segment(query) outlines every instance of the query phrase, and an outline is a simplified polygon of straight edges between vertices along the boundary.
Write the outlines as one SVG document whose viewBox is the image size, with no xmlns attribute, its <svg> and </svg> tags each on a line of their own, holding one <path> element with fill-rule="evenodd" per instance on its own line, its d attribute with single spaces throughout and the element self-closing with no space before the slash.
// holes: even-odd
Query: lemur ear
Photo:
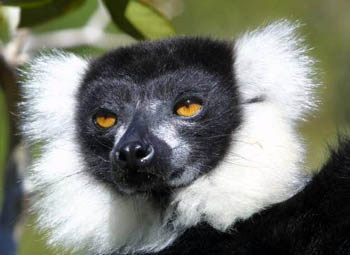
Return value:
<svg viewBox="0 0 350 255">
<path fill-rule="evenodd" d="M 29 70 L 23 73 L 25 80 L 22 85 L 22 92 L 25 100 L 20 107 L 22 110 L 23 121 L 22 130 L 28 141 L 34 142 L 39 140 L 48 139 L 59 136 L 63 136 L 67 132 L 72 132 L 75 99 L 74 98 L 87 64 L 85 60 L 72 54 L 63 53 L 58 51 L 54 51 L 49 54 L 35 58 L 29 65 Z"/>
<path fill-rule="evenodd" d="M 300 26 L 297 24 L 293 24 L 285 20 L 280 20 L 264 28 L 260 28 L 244 34 L 237 39 L 235 43 L 235 61 L 234 66 L 239 88 L 243 96 L 245 102 L 253 102 L 258 99 L 270 102 L 274 104 L 287 114 L 285 115 L 293 121 L 303 119 L 304 115 L 315 107 L 314 88 L 319 84 L 315 80 L 314 61 L 311 57 L 307 55 L 308 50 L 303 44 L 303 39 L 297 36 L 296 29 Z"/>
</svg>

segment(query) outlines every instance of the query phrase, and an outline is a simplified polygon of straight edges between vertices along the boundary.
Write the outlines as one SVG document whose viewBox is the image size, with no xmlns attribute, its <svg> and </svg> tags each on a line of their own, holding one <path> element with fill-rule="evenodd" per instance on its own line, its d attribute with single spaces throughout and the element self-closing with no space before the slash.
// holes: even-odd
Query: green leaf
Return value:
<svg viewBox="0 0 350 255">
<path fill-rule="evenodd" d="M 128 5 L 129 1 L 130 0 L 103 0 L 103 1 L 109 12 L 111 16 L 114 23 L 123 31 L 136 39 L 140 40 L 145 38 L 143 34 L 141 34 L 139 30 L 131 23 L 130 22 L 125 15 L 126 9 Z"/>
<path fill-rule="evenodd" d="M 30 27 L 41 24 L 53 19 L 71 12 L 75 10 L 81 6 L 87 0 L 54 0 L 47 4 L 41 5 L 34 8 L 22 8 L 21 13 L 21 19 L 19 27 Z"/>
<path fill-rule="evenodd" d="M 12 6 L 24 7 L 25 8 L 35 7 L 46 4 L 54 0 L 0 0 L 0 4 Z"/>
<path fill-rule="evenodd" d="M 144 1 L 126 0 L 104 0 L 104 2 L 111 15 L 114 22 L 121 30 L 130 35 L 136 39 L 154 39 L 172 36 L 175 35 L 175 31 L 171 23 L 166 16 L 162 14 L 150 4 Z"/>
<path fill-rule="evenodd" d="M 4 14 L 4 8 L 2 7 L 0 7 L 0 43 L 7 43 L 10 39 L 10 32 L 8 20 L 7 20 L 5 15 Z"/>
<path fill-rule="evenodd" d="M 155 39 L 173 36 L 175 35 L 175 30 L 170 21 L 166 16 L 161 13 L 151 5 L 146 2 L 138 1 L 130 1 L 130 2 L 126 10 L 126 16 L 130 22 L 132 24 L 147 38 L 151 39 Z"/>
<path fill-rule="evenodd" d="M 5 100 L 5 96 L 2 89 L 0 87 L 0 139 L 0 176 L 4 176 L 4 174 L 3 170 L 5 169 L 5 165 L 7 154 L 9 139 L 9 124 L 6 104 Z M 0 178 L 0 190 L 3 191 L 3 180 Z M 0 201 L 2 205 L 3 198 L 1 193 L 0 195 Z"/>
</svg>

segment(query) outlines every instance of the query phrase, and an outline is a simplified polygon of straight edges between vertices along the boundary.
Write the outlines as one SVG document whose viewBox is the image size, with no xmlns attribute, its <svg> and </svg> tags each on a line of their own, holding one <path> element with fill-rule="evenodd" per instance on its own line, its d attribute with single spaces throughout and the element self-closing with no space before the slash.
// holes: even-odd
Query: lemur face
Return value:
<svg viewBox="0 0 350 255">
<path fill-rule="evenodd" d="M 148 42 L 140 45 L 119 49 L 100 58 L 91 63 L 82 82 L 78 94 L 76 117 L 80 147 L 88 166 L 87 170 L 101 180 L 110 184 L 119 192 L 124 194 L 164 192 L 187 185 L 200 176 L 211 171 L 226 154 L 231 136 L 240 123 L 241 113 L 238 92 L 234 81 L 232 49 L 229 44 L 202 39 L 180 39 L 158 42 Z"/>
</svg>

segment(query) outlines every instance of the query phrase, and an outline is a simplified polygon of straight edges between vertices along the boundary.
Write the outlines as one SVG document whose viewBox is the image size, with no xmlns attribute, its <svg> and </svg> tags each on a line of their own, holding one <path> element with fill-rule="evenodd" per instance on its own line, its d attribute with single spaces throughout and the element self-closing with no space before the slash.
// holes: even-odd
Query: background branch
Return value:
<svg viewBox="0 0 350 255">
<path fill-rule="evenodd" d="M 67 29 L 55 32 L 51 32 L 43 34 L 29 34 L 26 39 L 26 43 L 23 47 L 23 53 L 28 54 L 44 48 L 50 49 L 53 48 L 70 48 L 85 45 L 95 46 L 107 49 L 115 48 L 119 46 L 123 46 L 135 42 L 135 39 L 126 34 L 114 34 L 105 32 L 105 29 L 111 21 L 111 17 L 103 4 L 98 0 L 98 7 L 94 13 L 87 22 L 84 27 L 75 29 Z"/>
</svg>

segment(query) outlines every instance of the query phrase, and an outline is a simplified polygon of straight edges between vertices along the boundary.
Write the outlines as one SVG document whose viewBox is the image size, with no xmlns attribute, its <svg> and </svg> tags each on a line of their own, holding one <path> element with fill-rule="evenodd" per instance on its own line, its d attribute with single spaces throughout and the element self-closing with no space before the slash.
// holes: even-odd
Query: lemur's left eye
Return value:
<svg viewBox="0 0 350 255">
<path fill-rule="evenodd" d="M 112 113 L 108 112 L 102 112 L 104 111 L 97 113 L 94 117 L 94 123 L 99 127 L 104 129 L 108 129 L 112 127 L 116 124 L 117 120 L 116 115 Z"/>
<path fill-rule="evenodd" d="M 185 99 L 187 100 L 180 101 L 180 102 L 176 104 L 175 109 L 176 114 L 183 117 L 189 117 L 194 116 L 197 114 L 198 114 L 202 107 L 202 103 L 199 100 L 195 99 Z"/>
</svg>

